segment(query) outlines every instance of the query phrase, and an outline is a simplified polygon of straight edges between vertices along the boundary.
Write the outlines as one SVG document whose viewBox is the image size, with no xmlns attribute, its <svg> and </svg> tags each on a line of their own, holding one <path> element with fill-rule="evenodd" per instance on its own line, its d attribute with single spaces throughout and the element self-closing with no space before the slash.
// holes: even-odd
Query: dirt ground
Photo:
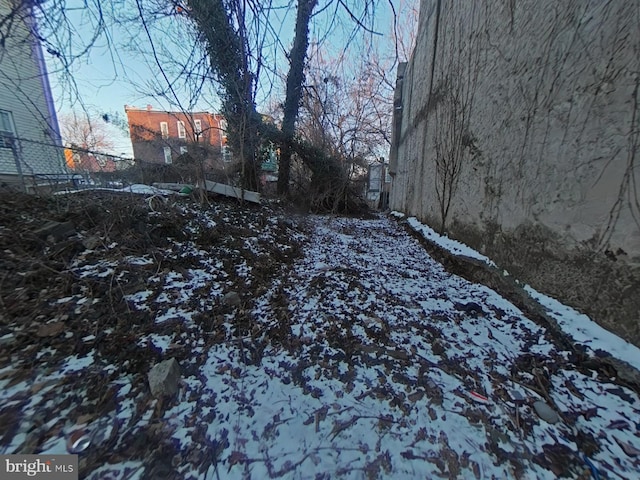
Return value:
<svg viewBox="0 0 640 480">
<path fill-rule="evenodd" d="M 105 191 L 90 191 L 42 198 L 0 191 L 0 448 L 7 453 L 59 453 L 69 450 L 76 435 L 91 432 L 91 444 L 80 456 L 80 478 L 413 478 L 433 475 L 445 478 L 488 478 L 491 473 L 529 479 L 528 471 L 570 478 L 590 478 L 587 456 L 601 462 L 600 478 L 622 478 L 639 465 L 633 445 L 640 383 L 605 352 L 590 355 L 562 332 L 545 310 L 522 294 L 522 289 L 495 269 L 452 256 L 421 238 L 422 246 L 400 226 L 378 214 L 362 219 L 302 215 L 272 200 L 257 206 L 212 196 L 204 206 L 193 198 Z M 146 375 L 156 363 L 174 357 L 180 364 L 182 379 L 177 397 L 152 398 Z M 537 398 L 562 412 L 562 427 L 542 422 L 531 407 Z M 512 389 L 529 397 L 516 416 Z M 491 286 L 501 298 L 480 284 Z"/>
</svg>

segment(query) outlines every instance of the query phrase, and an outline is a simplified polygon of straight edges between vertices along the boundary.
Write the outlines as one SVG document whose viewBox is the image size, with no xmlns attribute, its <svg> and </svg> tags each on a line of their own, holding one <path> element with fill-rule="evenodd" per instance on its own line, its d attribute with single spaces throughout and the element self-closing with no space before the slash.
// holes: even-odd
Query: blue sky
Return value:
<svg viewBox="0 0 640 480">
<path fill-rule="evenodd" d="M 142 27 L 132 28 L 133 23 L 124 26 L 108 21 L 107 35 L 100 36 L 88 54 L 77 59 L 71 66 L 72 82 L 67 74 L 60 75 L 54 57 L 48 57 L 51 84 L 57 110 L 61 113 L 85 110 L 93 114 L 116 112 L 124 117 L 124 104 L 145 107 L 148 103 L 157 109 L 177 109 L 175 105 L 155 93 L 166 88 L 166 84 L 154 59 L 148 38 Z M 263 88 L 259 89 L 257 98 L 260 110 L 268 111 L 268 101 L 283 99 L 282 85 L 275 77 L 285 75 L 287 63 L 283 55 L 283 49 L 289 49 L 293 36 L 294 10 L 281 9 L 272 14 L 274 29 L 279 35 L 272 45 L 265 49 L 268 65 L 277 65 L 279 70 L 269 67 L 264 70 Z M 166 71 L 172 79 L 170 60 L 185 58 L 189 55 L 190 37 L 184 32 L 188 29 L 187 20 L 173 11 L 156 25 L 148 25 L 154 38 L 154 48 L 161 61 L 168 60 Z M 332 6 L 316 17 L 311 30 L 311 39 L 318 39 L 331 25 L 334 31 L 325 41 L 324 46 L 329 53 L 340 51 L 351 35 L 355 25 L 343 10 L 337 10 Z M 212 83 L 207 81 L 207 87 L 197 99 L 191 99 L 188 90 L 177 88 L 176 93 L 181 105 L 189 105 L 191 110 L 218 111 L 219 105 Z M 80 10 L 69 13 L 69 18 L 75 28 L 73 46 L 77 50 L 87 43 L 94 30 L 95 18 Z M 377 42 L 393 42 L 389 34 L 392 28 L 392 13 L 386 2 L 382 2 L 375 15 L 376 30 L 386 35 L 366 35 Z M 129 138 L 115 127 L 109 127 L 116 145 L 112 153 L 129 157 L 132 153 Z M 408 4 L 394 1 L 395 10 L 400 11 Z M 356 50 L 357 42 L 352 40 L 352 50 Z M 115 15 L 127 14 L 127 10 L 121 11 Z M 128 12 L 133 18 L 137 12 L 133 11 Z M 135 2 L 128 7 L 134 9 Z M 327 3 L 321 2 L 320 9 Z M 275 88 L 269 88 L 275 81 Z"/>
</svg>

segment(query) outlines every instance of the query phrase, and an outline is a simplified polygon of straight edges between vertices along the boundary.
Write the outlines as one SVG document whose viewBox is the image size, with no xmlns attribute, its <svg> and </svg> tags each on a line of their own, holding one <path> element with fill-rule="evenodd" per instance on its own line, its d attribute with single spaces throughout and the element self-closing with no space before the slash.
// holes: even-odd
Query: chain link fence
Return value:
<svg viewBox="0 0 640 480">
<path fill-rule="evenodd" d="M 122 173 L 133 166 L 133 159 L 113 155 L 74 147 L 65 147 L 54 143 L 13 136 L 0 134 L 0 181 L 2 186 L 32 193 L 61 190 L 67 188 L 81 188 L 89 186 L 109 186 L 122 185 Z"/>
<path fill-rule="evenodd" d="M 41 141 L 5 134 L 0 136 L 0 187 L 14 189 L 31 193 L 44 193 L 70 189 L 94 188 L 98 187 L 121 188 L 132 184 L 175 183 L 198 184 L 204 180 L 233 184 L 237 183 L 242 166 L 236 162 L 227 162 L 220 150 L 210 151 L 198 144 L 191 145 L 183 150 L 176 150 L 176 155 L 172 163 L 162 163 L 156 159 L 134 159 L 76 147 L 62 146 L 49 141 Z"/>
</svg>

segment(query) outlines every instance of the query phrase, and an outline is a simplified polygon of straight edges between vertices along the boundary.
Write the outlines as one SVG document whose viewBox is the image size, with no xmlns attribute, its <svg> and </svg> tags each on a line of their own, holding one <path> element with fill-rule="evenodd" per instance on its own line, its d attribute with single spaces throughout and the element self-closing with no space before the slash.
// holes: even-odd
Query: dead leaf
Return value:
<svg viewBox="0 0 640 480">
<path fill-rule="evenodd" d="M 65 328 L 65 324 L 62 322 L 53 322 L 55 323 L 50 323 L 40 326 L 36 335 L 39 337 L 51 337 L 59 335 Z"/>
<path fill-rule="evenodd" d="M 53 382 L 49 381 L 45 381 L 36 383 L 31 386 L 30 391 L 32 395 L 37 393 L 44 388 L 44 387 L 49 386 L 53 383 L 57 383 L 58 382 Z"/>
<path fill-rule="evenodd" d="M 386 349 L 386 354 L 391 357 L 400 360 L 407 360 L 410 358 L 409 357 L 408 353 L 403 350 L 397 349 Z"/>
<path fill-rule="evenodd" d="M 622 419 L 618 419 L 611 422 L 607 427 L 607 429 L 613 429 L 622 430 L 630 428 L 628 422 Z"/>
<path fill-rule="evenodd" d="M 436 411 L 432 407 L 428 407 L 428 413 L 430 418 L 435 421 L 437 419 L 437 415 Z"/>
<path fill-rule="evenodd" d="M 95 418 L 95 414 L 83 414 L 78 417 L 76 421 L 79 425 L 85 424 L 90 422 Z"/>
<path fill-rule="evenodd" d="M 408 395 L 408 399 L 412 402 L 414 403 L 417 401 L 421 400 L 424 396 L 424 391 L 420 390 Z"/>
<path fill-rule="evenodd" d="M 471 462 L 472 468 L 472 470 L 476 479 L 478 479 L 482 478 L 481 471 L 480 467 L 478 463 L 474 461 Z"/>
<path fill-rule="evenodd" d="M 627 456 L 634 457 L 640 455 L 640 450 L 635 447 L 629 443 L 625 442 L 614 436 L 615 437 L 613 437 L 618 444 Z"/>
<path fill-rule="evenodd" d="M 238 463 L 245 462 L 247 458 L 246 454 L 242 452 L 238 451 L 233 451 L 228 458 L 229 463 L 230 467 Z"/>
<path fill-rule="evenodd" d="M 401 452 L 401 456 L 405 459 L 410 460 L 420 458 L 415 456 L 412 450 L 408 450 Z"/>
</svg>

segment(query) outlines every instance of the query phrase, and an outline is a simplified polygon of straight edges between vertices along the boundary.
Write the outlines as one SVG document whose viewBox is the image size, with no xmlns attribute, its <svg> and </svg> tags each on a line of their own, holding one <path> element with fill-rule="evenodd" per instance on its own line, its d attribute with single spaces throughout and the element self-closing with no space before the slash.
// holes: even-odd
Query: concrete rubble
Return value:
<svg viewBox="0 0 640 480">
<path fill-rule="evenodd" d="M 178 389 L 179 383 L 181 376 L 179 364 L 175 358 L 171 358 L 171 359 L 163 361 L 155 365 L 148 374 L 148 381 L 152 395 L 157 398 L 174 395 Z"/>
</svg>

